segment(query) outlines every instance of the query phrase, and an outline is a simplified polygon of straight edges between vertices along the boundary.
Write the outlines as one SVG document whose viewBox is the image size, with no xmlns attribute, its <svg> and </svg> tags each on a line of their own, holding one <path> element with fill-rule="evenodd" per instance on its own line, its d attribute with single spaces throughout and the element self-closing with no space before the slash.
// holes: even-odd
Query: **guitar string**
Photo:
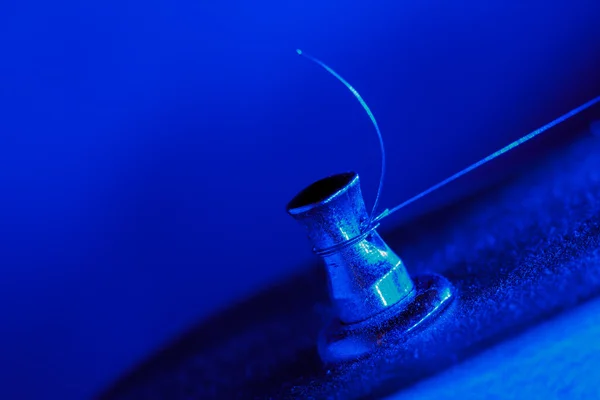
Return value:
<svg viewBox="0 0 600 400">
<path fill-rule="evenodd" d="M 594 98 L 562 115 L 489 155 L 454 174 L 394 207 L 390 209 L 386 209 L 380 214 L 376 216 L 377 207 L 382 191 L 386 167 L 385 148 L 383 138 L 375 117 L 366 103 L 355 88 L 351 86 L 348 82 L 330 67 L 318 59 L 308 54 L 297 48 L 298 54 L 314 62 L 319 65 L 345 85 L 357 99 L 369 117 L 377 133 L 380 145 L 381 155 L 381 172 L 378 190 L 371 215 L 368 227 L 372 227 L 384 218 L 441 188 L 472 171 L 523 144 L 531 140 L 544 132 L 565 121 L 600 102 L 600 95 Z"/>
</svg>

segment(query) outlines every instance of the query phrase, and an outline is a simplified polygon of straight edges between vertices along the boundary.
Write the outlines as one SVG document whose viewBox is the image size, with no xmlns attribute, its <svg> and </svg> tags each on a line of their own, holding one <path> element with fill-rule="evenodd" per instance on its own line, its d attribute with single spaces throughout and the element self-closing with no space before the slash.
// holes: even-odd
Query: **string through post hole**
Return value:
<svg viewBox="0 0 600 400">
<path fill-rule="evenodd" d="M 447 185 L 474 170 L 527 142 L 531 140 L 552 128 L 597 104 L 600 103 L 600 95 L 571 110 L 542 126 L 516 140 L 452 175 L 423 191 L 395 206 L 384 210 L 381 214 L 377 215 L 377 209 L 381 194 L 385 177 L 386 165 L 386 155 L 383 137 L 376 120 L 371 110 L 355 88 L 347 82 L 344 78 L 323 62 L 297 48 L 296 53 L 319 65 L 343 84 L 357 99 L 370 119 L 374 127 L 379 140 L 381 153 L 381 169 L 380 180 L 378 190 L 368 225 L 364 226 L 366 230 L 379 223 L 379 221 L 422 198 Z"/>
</svg>

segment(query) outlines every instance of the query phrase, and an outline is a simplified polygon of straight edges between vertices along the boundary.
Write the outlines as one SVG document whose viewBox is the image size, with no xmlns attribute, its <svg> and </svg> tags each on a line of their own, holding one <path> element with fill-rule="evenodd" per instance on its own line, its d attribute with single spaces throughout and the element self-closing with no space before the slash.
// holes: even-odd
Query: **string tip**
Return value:
<svg viewBox="0 0 600 400">
<path fill-rule="evenodd" d="M 296 49 L 296 53 L 299 55 L 303 55 L 301 54 L 303 53 L 301 49 Z"/>
</svg>

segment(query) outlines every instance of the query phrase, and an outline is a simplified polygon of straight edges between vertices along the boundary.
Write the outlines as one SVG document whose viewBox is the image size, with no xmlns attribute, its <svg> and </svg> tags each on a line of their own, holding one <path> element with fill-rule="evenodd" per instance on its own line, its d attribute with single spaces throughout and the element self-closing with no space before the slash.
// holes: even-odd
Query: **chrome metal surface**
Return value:
<svg viewBox="0 0 600 400">
<path fill-rule="evenodd" d="M 407 301 L 400 303 L 373 317 L 360 323 L 347 325 L 334 318 L 326 328 L 320 334 L 318 346 L 319 353 L 322 359 L 327 362 L 340 362 L 353 360 L 371 353 L 379 347 L 385 346 L 390 339 L 397 340 L 398 336 L 405 335 L 429 321 L 434 316 L 442 311 L 448 306 L 455 290 L 448 280 L 438 274 L 425 274 L 415 277 L 414 282 L 415 288 L 414 292 Z"/>
<path fill-rule="evenodd" d="M 360 322 L 409 297 L 414 290 L 414 286 L 400 258 L 388 247 L 375 230 L 364 226 L 369 220 L 361 192 L 358 175 L 354 173 L 344 173 L 325 178 L 309 186 L 295 197 L 288 205 L 288 212 L 307 229 L 309 239 L 315 247 L 317 253 L 322 255 L 329 277 L 331 298 L 342 322 L 348 324 Z"/>
<path fill-rule="evenodd" d="M 318 350 L 324 361 L 342 361 L 363 355 L 381 342 L 381 334 L 399 324 L 397 328 L 407 332 L 435 313 L 452 295 L 452 287 L 443 277 L 429 276 L 419 280 L 420 285 L 415 286 L 402 261 L 387 245 L 376 231 L 377 226 L 368 226 L 369 219 L 360 188 L 359 178 L 356 173 L 350 172 L 332 176 L 313 183 L 297 195 L 288 205 L 287 211 L 305 227 L 315 252 L 323 258 L 328 275 L 330 296 L 337 315 L 323 333 Z"/>
</svg>

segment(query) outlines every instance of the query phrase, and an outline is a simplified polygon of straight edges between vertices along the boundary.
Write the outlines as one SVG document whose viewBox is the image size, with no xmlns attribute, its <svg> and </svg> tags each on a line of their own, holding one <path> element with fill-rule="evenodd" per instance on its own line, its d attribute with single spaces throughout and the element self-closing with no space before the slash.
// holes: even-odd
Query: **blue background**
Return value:
<svg viewBox="0 0 600 400">
<path fill-rule="evenodd" d="M 380 122 L 389 154 L 388 177 L 382 200 L 383 207 L 397 203 L 598 94 L 600 62 L 600 5 L 596 2 L 528 2 L 482 1 L 276 2 L 170 2 L 148 1 L 32 3 L 10 0 L 0 5 L 0 188 L 0 335 L 1 351 L 0 398 L 81 398 L 99 391 L 146 356 L 210 314 L 307 265 L 313 259 L 302 231 L 284 212 L 285 203 L 302 187 L 323 176 L 351 169 L 360 173 L 367 204 L 373 201 L 379 170 L 378 144 L 368 120 L 353 97 L 336 80 L 295 53 L 297 46 L 327 62 L 359 90 Z"/>
</svg>

